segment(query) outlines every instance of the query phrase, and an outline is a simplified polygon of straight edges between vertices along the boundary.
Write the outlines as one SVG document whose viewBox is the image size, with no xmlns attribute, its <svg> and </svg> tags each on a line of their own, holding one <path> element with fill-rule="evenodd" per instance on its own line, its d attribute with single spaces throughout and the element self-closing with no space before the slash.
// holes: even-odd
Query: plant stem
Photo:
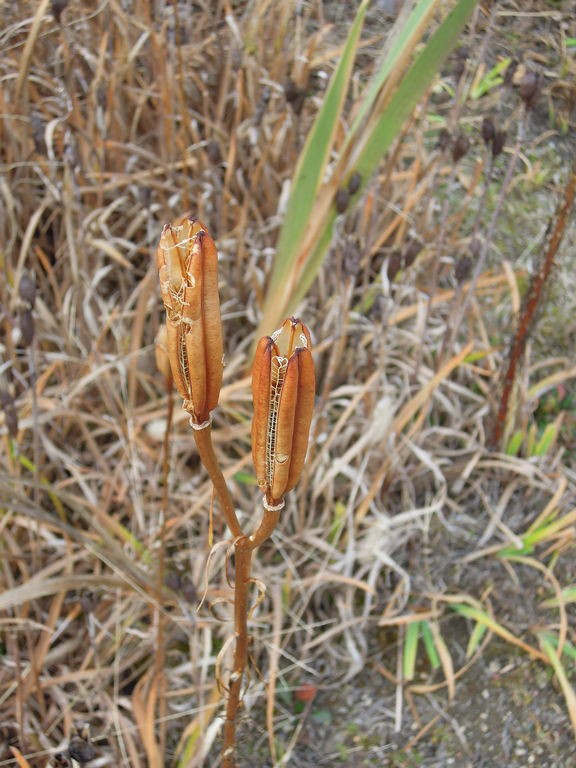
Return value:
<svg viewBox="0 0 576 768">
<path fill-rule="evenodd" d="M 234 756 L 236 740 L 236 723 L 243 677 L 247 662 L 248 650 L 248 634 L 247 630 L 248 610 L 248 592 L 250 583 L 251 560 L 253 548 L 248 536 L 243 536 L 235 541 L 235 574 L 234 597 L 235 647 L 232 675 L 231 673 L 224 728 L 223 768 L 233 768 L 236 764 Z"/>
<path fill-rule="evenodd" d="M 263 516 L 254 534 L 247 536 L 243 535 L 237 538 L 234 545 L 235 568 L 234 605 L 235 647 L 232 672 L 230 679 L 224 727 L 223 768 L 235 768 L 236 764 L 234 756 L 236 741 L 236 725 L 243 679 L 248 657 L 248 594 L 251 581 L 251 560 L 253 551 L 271 535 L 278 521 L 280 512 L 265 509 Z"/>
<path fill-rule="evenodd" d="M 536 266 L 527 291 L 520 314 L 517 328 L 508 353 L 508 365 L 502 379 L 502 393 L 498 410 L 492 432 L 490 444 L 493 449 L 502 448 L 501 443 L 505 433 L 509 402 L 516 378 L 516 370 L 523 357 L 528 339 L 534 324 L 545 286 L 554 265 L 555 258 L 569 221 L 569 216 L 576 194 L 576 161 L 565 186 L 563 198 L 548 226 L 548 237 L 546 250 Z"/>
<path fill-rule="evenodd" d="M 200 458 L 209 475 L 222 508 L 226 523 L 234 538 L 245 536 L 237 518 L 232 498 L 214 452 L 211 434 L 211 426 L 209 425 L 202 429 L 193 431 L 196 444 Z"/>
</svg>

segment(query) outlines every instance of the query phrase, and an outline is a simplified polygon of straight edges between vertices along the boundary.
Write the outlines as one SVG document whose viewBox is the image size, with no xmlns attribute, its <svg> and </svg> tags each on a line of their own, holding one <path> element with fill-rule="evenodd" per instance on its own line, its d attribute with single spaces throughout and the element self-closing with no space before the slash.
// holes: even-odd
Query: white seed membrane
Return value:
<svg viewBox="0 0 576 768">
<path fill-rule="evenodd" d="M 286 371 L 288 359 L 284 357 L 274 356 L 271 361 L 271 372 L 270 403 L 267 434 L 266 457 L 266 479 L 270 488 L 273 484 L 274 468 L 274 461 L 277 437 L 278 418 L 280 399 Z M 288 457 L 283 460 L 286 461 Z"/>
</svg>

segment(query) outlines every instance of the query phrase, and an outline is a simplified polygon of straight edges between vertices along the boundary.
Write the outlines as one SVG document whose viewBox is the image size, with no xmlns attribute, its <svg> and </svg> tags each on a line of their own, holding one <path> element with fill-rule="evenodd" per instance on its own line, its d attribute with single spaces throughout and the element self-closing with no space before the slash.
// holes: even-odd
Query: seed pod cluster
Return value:
<svg viewBox="0 0 576 768">
<path fill-rule="evenodd" d="M 481 130 L 482 138 L 486 146 L 491 148 L 493 157 L 496 157 L 502 153 L 505 143 L 507 134 L 505 130 L 497 130 L 492 118 L 488 116 L 483 119 Z"/>
<path fill-rule="evenodd" d="M 312 358 L 310 333 L 304 324 L 295 318 L 290 318 L 271 336 L 262 338 L 258 345 L 253 366 L 252 387 L 254 414 L 252 429 L 252 451 L 258 484 L 269 506 L 275 506 L 282 502 L 284 496 L 298 481 L 304 464 L 314 403 L 315 381 L 314 366 Z"/>
<path fill-rule="evenodd" d="M 400 271 L 409 268 L 415 261 L 422 249 L 423 245 L 421 241 L 413 237 L 411 237 L 406 244 L 402 252 L 398 251 L 394 251 L 389 257 L 387 267 L 387 276 L 389 280 L 393 280 Z"/>
<path fill-rule="evenodd" d="M 164 227 L 157 251 L 157 261 L 162 297 L 167 312 L 166 345 L 175 386 L 184 400 L 183 408 L 190 413 L 192 426 L 201 426 L 210 421 L 210 413 L 218 404 L 223 372 L 223 347 L 218 290 L 218 260 L 216 247 L 206 228 L 197 219 L 187 218 L 178 226 L 168 225 Z"/>
</svg>

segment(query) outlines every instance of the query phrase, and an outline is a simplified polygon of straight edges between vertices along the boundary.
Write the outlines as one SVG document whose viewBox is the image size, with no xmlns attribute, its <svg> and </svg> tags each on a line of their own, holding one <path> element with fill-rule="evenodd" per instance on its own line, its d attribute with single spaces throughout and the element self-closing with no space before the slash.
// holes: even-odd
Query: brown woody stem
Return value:
<svg viewBox="0 0 576 768">
<path fill-rule="evenodd" d="M 249 612 L 248 597 L 251 580 L 251 561 L 253 551 L 271 535 L 278 521 L 280 512 L 265 510 L 263 516 L 255 532 L 250 537 L 243 535 L 237 538 L 234 545 L 235 569 L 234 601 L 235 648 L 232 672 L 230 679 L 224 727 L 223 768 L 235 768 L 236 725 L 243 679 L 248 657 L 248 629 L 247 625 Z"/>
<path fill-rule="evenodd" d="M 193 432 L 200 458 L 209 475 L 222 508 L 226 523 L 232 534 L 235 538 L 244 536 L 242 529 L 236 515 L 233 501 L 222 472 L 220 468 L 214 452 L 211 435 L 211 426 L 207 425 L 204 429 L 194 429 Z"/>
<path fill-rule="evenodd" d="M 224 727 L 223 768 L 234 768 L 235 764 L 236 724 L 242 684 L 248 656 L 248 633 L 247 629 L 248 611 L 248 595 L 250 583 L 251 560 L 253 548 L 248 537 L 242 536 L 235 541 L 234 623 L 235 627 L 235 647 L 232 672 L 230 679 Z"/>
</svg>

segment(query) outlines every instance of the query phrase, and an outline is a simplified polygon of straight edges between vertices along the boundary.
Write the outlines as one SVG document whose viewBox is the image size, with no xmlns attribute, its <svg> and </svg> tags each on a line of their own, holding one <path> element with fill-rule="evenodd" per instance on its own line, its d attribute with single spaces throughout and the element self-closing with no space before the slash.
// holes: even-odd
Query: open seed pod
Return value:
<svg viewBox="0 0 576 768">
<path fill-rule="evenodd" d="M 192 426 L 201 426 L 210 421 L 210 413 L 218 404 L 223 372 L 223 346 L 218 289 L 218 260 L 216 246 L 203 224 L 194 218 L 186 218 L 181 225 L 165 225 L 157 251 L 157 262 L 162 296 L 167 314 L 166 344 L 175 386 L 184 400 L 183 407 L 190 413 Z"/>
<path fill-rule="evenodd" d="M 254 416 L 252 430 L 252 449 L 258 484 L 264 494 L 268 505 L 275 506 L 282 502 L 283 497 L 298 481 L 304 464 L 314 403 L 315 383 L 314 365 L 312 359 L 310 334 L 305 325 L 295 318 L 289 318 L 272 336 L 262 338 L 258 345 L 253 366 L 252 387 L 254 407 Z"/>
</svg>

